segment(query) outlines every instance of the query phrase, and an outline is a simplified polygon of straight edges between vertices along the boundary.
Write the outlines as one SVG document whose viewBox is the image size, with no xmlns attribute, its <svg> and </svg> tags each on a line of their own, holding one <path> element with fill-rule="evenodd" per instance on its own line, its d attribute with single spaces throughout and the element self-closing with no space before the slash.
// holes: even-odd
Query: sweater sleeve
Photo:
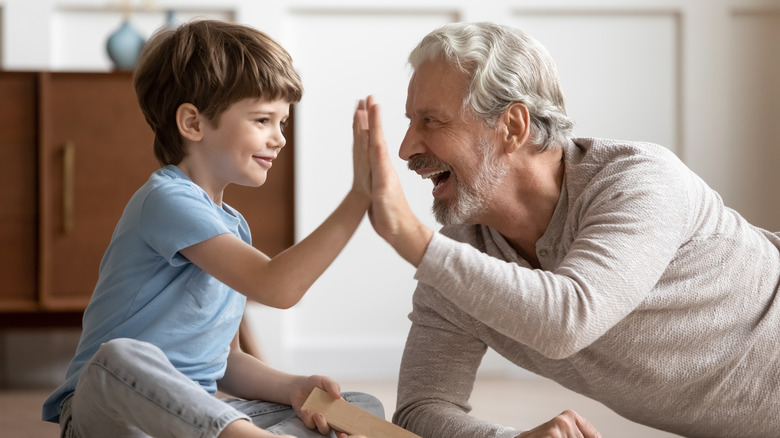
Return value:
<svg viewBox="0 0 780 438">
<path fill-rule="evenodd" d="M 426 286 L 419 286 L 414 299 L 414 309 L 411 315 L 412 324 L 403 356 L 399 378 L 397 410 L 393 418 L 393 422 L 423 437 L 471 438 L 476 437 L 493 437 L 508 438 L 516 436 L 522 431 L 483 421 L 468 415 L 471 409 L 468 401 L 472 391 L 476 372 L 487 348 L 485 344 L 473 335 L 461 329 L 459 325 L 469 325 L 470 318 L 448 304 L 432 290 L 426 290 Z M 456 324 L 443 317 L 441 313 L 450 313 L 449 318 L 462 318 Z M 435 311 L 426 303 L 436 300 Z"/>
<path fill-rule="evenodd" d="M 534 270 L 488 255 L 473 247 L 438 234 L 434 236 L 415 275 L 417 280 L 430 286 L 471 316 L 495 330 L 553 359 L 569 357 L 592 343 L 636 308 L 651 292 L 683 243 L 688 208 L 686 190 L 675 167 L 644 163 L 629 172 L 609 172 L 574 202 L 570 201 L 566 224 L 560 232 L 570 234 L 560 262 L 549 270 Z"/>
</svg>

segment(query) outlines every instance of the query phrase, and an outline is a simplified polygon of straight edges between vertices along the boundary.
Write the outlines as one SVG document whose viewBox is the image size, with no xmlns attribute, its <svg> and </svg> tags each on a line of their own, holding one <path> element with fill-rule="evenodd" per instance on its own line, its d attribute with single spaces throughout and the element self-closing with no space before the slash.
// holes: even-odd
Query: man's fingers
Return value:
<svg viewBox="0 0 780 438">
<path fill-rule="evenodd" d="M 571 438 L 600 438 L 601 436 L 594 426 L 587 420 L 574 411 L 570 410 L 566 410 L 549 421 L 535 428 L 520 434 L 519 437 L 526 438 L 546 438 L 551 436 Z"/>
<path fill-rule="evenodd" d="M 578 428 L 582 433 L 584 438 L 601 438 L 601 436 L 597 429 L 590 422 L 580 415 L 575 413 L 575 418 L 576 424 Z"/>
<path fill-rule="evenodd" d="M 580 437 L 585 438 L 600 438 L 600 434 L 594 426 L 586 419 L 573 410 L 566 410 L 550 422 L 560 421 L 559 426 L 561 431 L 565 432 L 564 436 Z"/>
<path fill-rule="evenodd" d="M 386 142 L 382 128 L 381 115 L 380 107 L 375 101 L 373 96 L 368 96 L 366 104 L 367 106 L 369 130 L 369 160 L 371 165 L 372 173 L 375 177 L 372 180 L 374 187 L 384 183 L 386 178 L 392 178 L 394 171 L 388 155 Z"/>
</svg>

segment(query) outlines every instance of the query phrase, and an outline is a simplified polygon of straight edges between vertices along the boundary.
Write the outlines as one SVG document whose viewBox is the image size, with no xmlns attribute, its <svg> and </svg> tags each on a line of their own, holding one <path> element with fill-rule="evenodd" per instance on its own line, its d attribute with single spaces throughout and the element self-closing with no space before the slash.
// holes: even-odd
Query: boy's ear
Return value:
<svg viewBox="0 0 780 438">
<path fill-rule="evenodd" d="M 201 127 L 202 116 L 194 105 L 190 103 L 183 103 L 177 108 L 176 115 L 176 121 L 179 132 L 186 139 L 192 141 L 200 141 L 203 136 L 202 125 Z"/>
<path fill-rule="evenodd" d="M 509 154 L 513 153 L 526 143 L 530 135 L 530 114 L 526 106 L 520 102 L 515 102 L 506 110 L 502 118 L 506 128 L 505 133 L 505 152 Z"/>
</svg>

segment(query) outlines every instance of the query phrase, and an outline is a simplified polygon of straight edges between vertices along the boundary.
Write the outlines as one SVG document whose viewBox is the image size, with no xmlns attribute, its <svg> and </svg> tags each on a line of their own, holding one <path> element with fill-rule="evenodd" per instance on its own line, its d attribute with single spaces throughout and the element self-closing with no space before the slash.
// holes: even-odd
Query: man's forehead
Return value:
<svg viewBox="0 0 780 438">
<path fill-rule="evenodd" d="M 407 92 L 406 108 L 407 116 L 437 116 L 448 115 L 454 110 L 459 110 L 464 95 L 468 85 L 466 76 L 459 70 L 454 68 L 443 60 L 424 61 L 413 73 L 410 79 Z"/>
</svg>

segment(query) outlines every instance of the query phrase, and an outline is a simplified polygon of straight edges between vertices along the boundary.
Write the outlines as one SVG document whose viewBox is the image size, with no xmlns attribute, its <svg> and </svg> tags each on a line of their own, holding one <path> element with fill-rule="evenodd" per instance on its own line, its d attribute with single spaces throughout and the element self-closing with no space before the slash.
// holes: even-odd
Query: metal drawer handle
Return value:
<svg viewBox="0 0 780 438">
<path fill-rule="evenodd" d="M 63 150 L 63 230 L 66 235 L 74 229 L 75 203 L 75 144 L 71 140 L 65 143 Z"/>
</svg>

